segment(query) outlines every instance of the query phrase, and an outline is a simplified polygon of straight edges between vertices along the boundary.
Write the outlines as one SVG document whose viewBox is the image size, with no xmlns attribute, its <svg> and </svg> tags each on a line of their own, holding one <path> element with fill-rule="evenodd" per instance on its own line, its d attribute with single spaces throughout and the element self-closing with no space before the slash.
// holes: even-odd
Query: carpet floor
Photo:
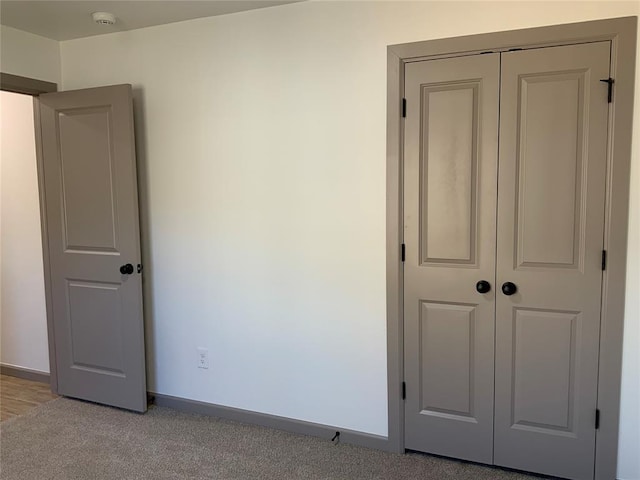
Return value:
<svg viewBox="0 0 640 480">
<path fill-rule="evenodd" d="M 222 480 L 279 479 L 327 480 L 332 479 L 361 480 L 529 480 L 541 477 L 421 454 L 394 454 L 343 444 L 335 445 L 325 440 L 204 416 L 182 413 L 167 408 L 153 407 L 143 415 L 60 397 L 19 416 L 0 423 L 0 478 L 7 480 L 35 480 L 58 479 L 64 480 L 143 479 L 218 479 Z"/>
</svg>

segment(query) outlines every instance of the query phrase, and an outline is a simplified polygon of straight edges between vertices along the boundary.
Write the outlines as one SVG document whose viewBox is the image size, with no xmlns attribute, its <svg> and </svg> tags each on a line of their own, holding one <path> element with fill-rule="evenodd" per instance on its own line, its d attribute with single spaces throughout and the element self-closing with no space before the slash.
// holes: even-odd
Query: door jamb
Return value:
<svg viewBox="0 0 640 480">
<path fill-rule="evenodd" d="M 50 373 L 49 378 L 51 391 L 56 395 L 58 391 L 56 355 L 53 324 L 50 268 L 46 206 L 44 190 L 44 171 L 41 140 L 40 113 L 38 95 L 46 93 L 57 92 L 57 84 L 31 78 L 0 72 L 0 90 L 29 95 L 33 97 L 35 139 L 40 212 L 41 232 L 43 255 L 45 297 Z"/>
<path fill-rule="evenodd" d="M 614 97 L 609 109 L 604 249 L 608 251 L 607 268 L 603 273 L 598 395 L 597 408 L 602 412 L 599 428 L 596 432 L 595 480 L 608 480 L 616 477 L 617 463 L 624 318 L 627 243 L 634 88 L 638 19 L 634 16 L 434 40 L 388 46 L 387 51 L 387 186 L 386 221 L 387 312 L 388 446 L 391 451 L 404 452 L 404 403 L 401 396 L 404 366 L 403 323 L 403 267 L 400 248 L 403 242 L 402 209 L 403 135 L 402 102 L 404 95 L 404 67 L 406 63 L 429 59 L 505 51 L 515 48 L 536 48 L 611 40 L 610 76 L 615 79 Z"/>
</svg>

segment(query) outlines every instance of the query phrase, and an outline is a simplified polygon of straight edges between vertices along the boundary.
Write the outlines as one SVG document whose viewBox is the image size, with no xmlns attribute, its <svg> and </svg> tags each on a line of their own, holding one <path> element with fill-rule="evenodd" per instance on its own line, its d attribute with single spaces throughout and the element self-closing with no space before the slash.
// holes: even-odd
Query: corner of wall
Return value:
<svg viewBox="0 0 640 480">
<path fill-rule="evenodd" d="M 0 25 L 0 67 L 3 72 L 50 82 L 54 82 L 59 85 L 61 81 L 61 68 L 60 45 L 59 41 L 37 35 L 4 25 Z"/>
</svg>

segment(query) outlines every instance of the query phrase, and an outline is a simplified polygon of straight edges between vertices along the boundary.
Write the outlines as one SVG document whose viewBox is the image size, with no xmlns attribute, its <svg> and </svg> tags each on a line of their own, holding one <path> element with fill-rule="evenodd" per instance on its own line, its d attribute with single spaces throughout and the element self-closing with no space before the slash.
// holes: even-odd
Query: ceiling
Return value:
<svg viewBox="0 0 640 480">
<path fill-rule="evenodd" d="M 0 24 L 18 29 L 56 40 L 66 40 L 188 20 L 197 18 L 221 15 L 291 3 L 301 0 L 131 0 L 127 1 L 117 0 L 84 0 L 80 1 L 56 0 L 1 0 L 0 5 Z M 91 14 L 97 11 L 104 11 L 114 14 L 118 20 L 114 26 L 97 25 L 92 21 Z"/>
</svg>

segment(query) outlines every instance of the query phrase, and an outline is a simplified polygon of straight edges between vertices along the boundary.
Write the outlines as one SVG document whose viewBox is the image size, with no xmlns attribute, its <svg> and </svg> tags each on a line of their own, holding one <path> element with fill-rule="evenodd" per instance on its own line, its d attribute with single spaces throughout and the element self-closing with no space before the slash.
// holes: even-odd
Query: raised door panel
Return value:
<svg viewBox="0 0 640 480">
<path fill-rule="evenodd" d="M 487 463 L 492 461 L 494 327 L 494 293 L 479 294 L 474 287 L 479 280 L 495 281 L 495 230 L 499 54 L 411 63 L 405 70 L 407 109 L 405 128 L 404 192 L 404 241 L 406 245 L 406 260 L 404 265 L 405 375 L 407 396 L 405 404 L 405 448 Z"/>
<path fill-rule="evenodd" d="M 586 118 L 585 106 L 586 101 L 585 78 L 587 71 L 580 71 L 524 75 L 520 76 L 519 113 L 519 128 L 517 168 L 517 266 L 531 266 L 549 268 L 578 268 L 581 255 L 585 188 L 584 181 L 585 163 L 588 152 L 584 143 L 584 129 Z"/>
<path fill-rule="evenodd" d="M 80 281 L 68 281 L 68 309 L 70 332 L 71 368 L 111 375 L 124 376 L 125 368 L 123 363 L 124 357 L 124 330 L 122 322 L 122 299 L 120 293 L 120 285 L 115 284 Z"/>
<path fill-rule="evenodd" d="M 420 377 L 421 409 L 422 414 L 473 421 L 473 388 L 475 367 L 474 363 L 475 325 L 474 316 L 475 306 L 423 302 L 421 308 L 420 331 L 420 365 L 421 373 Z"/>
<path fill-rule="evenodd" d="M 569 435 L 573 434 L 574 418 L 576 362 L 580 362 L 579 354 L 576 350 L 577 335 L 579 335 L 580 315 L 575 312 L 563 312 L 522 309 L 516 308 L 513 312 L 513 340 L 512 351 L 513 373 L 513 386 L 511 399 L 512 427 L 527 430 L 549 431 L 553 434 L 563 432 Z M 544 355 L 539 354 L 544 349 Z"/>
<path fill-rule="evenodd" d="M 502 53 L 500 148 L 497 231 L 497 283 L 513 282 L 518 292 L 510 296 L 499 294 L 496 299 L 495 424 L 494 460 L 497 465 L 567 478 L 592 479 L 594 468 L 595 427 L 601 291 L 607 139 L 607 86 L 599 80 L 609 76 L 609 41 L 587 44 Z"/>
<path fill-rule="evenodd" d="M 111 113 L 109 107 L 99 107 L 58 111 L 56 124 L 60 147 L 59 157 L 61 162 L 62 199 L 65 245 L 65 250 L 86 251 L 109 253 L 117 251 L 117 209 L 114 179 L 115 168 L 111 142 Z"/>
<path fill-rule="evenodd" d="M 476 218 L 477 199 L 476 195 L 477 173 L 478 96 L 479 82 L 457 82 L 423 86 L 421 98 L 422 117 L 421 182 L 421 259 L 423 263 L 473 264 L 476 256 Z"/>
</svg>

